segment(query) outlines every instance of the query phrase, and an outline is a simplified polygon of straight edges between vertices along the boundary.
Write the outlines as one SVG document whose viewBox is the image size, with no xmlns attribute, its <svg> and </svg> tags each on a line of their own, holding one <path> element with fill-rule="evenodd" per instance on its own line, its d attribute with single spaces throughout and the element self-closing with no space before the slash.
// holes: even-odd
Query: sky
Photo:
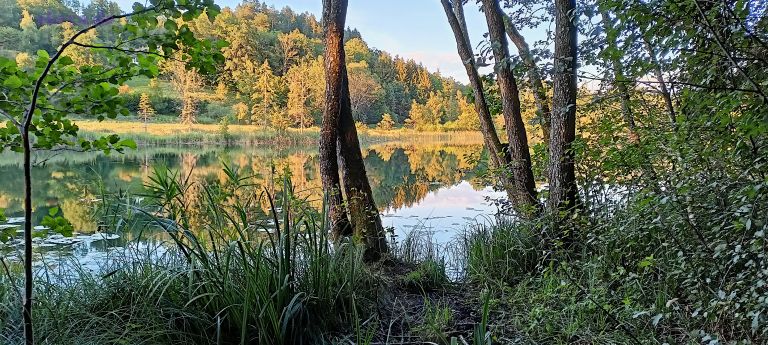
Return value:
<svg viewBox="0 0 768 345">
<path fill-rule="evenodd" d="M 347 26 L 358 29 L 369 46 L 422 63 L 432 72 L 440 71 L 442 75 L 451 77 L 466 84 L 468 78 L 457 52 L 453 34 L 448 23 L 439 0 L 350 0 L 347 15 Z M 464 9 L 472 43 L 475 48 L 487 30 L 483 14 L 479 12 L 477 5 L 471 0 Z M 322 0 L 261 0 L 278 9 L 288 6 L 297 12 L 311 12 L 320 20 L 322 9 Z M 235 0 L 217 0 L 216 3 L 222 7 L 234 7 L 241 1 Z M 134 0 L 117 0 L 123 9 L 129 9 Z"/>
</svg>

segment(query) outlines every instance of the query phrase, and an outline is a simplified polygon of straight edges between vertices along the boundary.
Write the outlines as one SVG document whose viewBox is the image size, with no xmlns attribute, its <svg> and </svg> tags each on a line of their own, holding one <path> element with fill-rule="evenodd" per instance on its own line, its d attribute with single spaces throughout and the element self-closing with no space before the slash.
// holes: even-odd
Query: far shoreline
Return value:
<svg viewBox="0 0 768 345">
<path fill-rule="evenodd" d="M 319 127 L 291 128 L 281 131 L 256 125 L 248 125 L 230 124 L 226 126 L 226 132 L 221 124 L 199 124 L 186 125 L 178 123 L 149 123 L 145 126 L 143 122 L 124 120 L 111 120 L 99 121 L 84 119 L 78 119 L 73 122 L 79 127 L 81 135 L 88 137 L 96 137 L 105 135 L 116 134 L 126 139 L 133 139 L 137 144 L 146 146 L 163 145 L 299 145 L 316 144 L 319 139 Z M 436 143 L 447 143 L 463 145 L 483 145 L 482 136 L 478 131 L 421 131 L 405 128 L 385 130 L 358 126 L 358 132 L 362 144 L 369 144 L 391 142 Z"/>
</svg>

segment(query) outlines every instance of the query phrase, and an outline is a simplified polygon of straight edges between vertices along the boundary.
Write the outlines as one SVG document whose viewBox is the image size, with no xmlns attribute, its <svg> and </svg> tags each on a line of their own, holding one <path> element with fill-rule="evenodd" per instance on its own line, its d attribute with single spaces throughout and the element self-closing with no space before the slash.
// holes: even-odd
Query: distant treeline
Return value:
<svg viewBox="0 0 768 345">
<path fill-rule="evenodd" d="M 246 1 L 233 9 L 226 8 L 211 22 L 205 15 L 187 23 L 197 36 L 228 41 L 230 45 L 222 50 L 226 60 L 215 75 L 191 75 L 187 72 L 175 71 L 171 63 L 162 67 L 161 82 L 168 81 L 177 92 L 171 95 L 162 95 L 155 89 L 125 90 L 127 100 L 139 114 L 138 99 L 141 93 L 148 93 L 146 103 L 160 114 L 181 115 L 181 122 L 195 121 L 197 113 L 216 120 L 229 115 L 231 122 L 279 127 L 306 127 L 319 124 L 324 96 L 322 27 L 313 13 L 295 13 L 290 7 L 278 9 L 258 1 Z M 367 46 L 358 30 L 347 28 L 345 36 L 351 98 L 355 120 L 368 125 L 379 124 L 383 128 L 406 126 L 422 129 L 436 128 L 444 125 L 451 129 L 473 129 L 477 127 L 477 116 L 467 96 L 467 88 L 454 80 L 429 71 L 420 63 Z M 80 28 L 102 18 L 122 12 L 117 3 L 106 0 L 96 0 L 86 5 L 74 0 L 0 0 L 0 54 L 14 58 L 22 65 L 31 66 L 35 52 L 40 49 L 52 52 Z M 95 45 L 132 44 L 122 42 L 108 26 L 81 36 L 78 42 Z M 70 47 L 66 53 L 79 65 L 98 64 L 100 58 L 97 52 L 78 47 Z M 157 30 L 171 30 L 180 26 L 159 17 Z M 199 82 L 174 85 L 174 79 L 195 80 Z M 199 104 L 185 106 L 185 97 Z M 218 109 L 209 106 L 217 102 Z M 178 25 L 183 19 L 174 19 Z"/>
</svg>

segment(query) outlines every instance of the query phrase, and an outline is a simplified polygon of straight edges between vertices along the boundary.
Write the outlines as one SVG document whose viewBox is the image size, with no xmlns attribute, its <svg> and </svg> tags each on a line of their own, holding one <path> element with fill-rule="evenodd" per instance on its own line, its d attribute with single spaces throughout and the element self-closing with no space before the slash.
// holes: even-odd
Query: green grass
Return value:
<svg viewBox="0 0 768 345">
<path fill-rule="evenodd" d="M 740 315 L 736 304 L 728 305 L 724 298 L 696 312 L 712 295 L 681 288 L 743 285 L 738 275 L 722 276 L 720 281 L 688 281 L 678 254 L 664 251 L 645 229 L 646 207 L 661 207 L 644 198 L 630 199 L 625 207 L 608 212 L 586 212 L 569 224 L 579 245 L 565 249 L 546 235 L 552 220 L 545 218 L 528 221 L 501 218 L 490 224 L 473 226 L 448 246 L 438 246 L 425 235 L 409 235 L 392 249 L 393 256 L 379 263 L 364 263 L 362 249 L 353 243 L 328 244 L 324 211 L 315 209 L 295 195 L 289 179 L 284 179 L 276 197 L 265 194 L 240 172 L 225 166 L 222 182 L 193 182 L 176 172 L 157 169 L 152 176 L 140 206 L 125 196 L 106 196 L 97 214 L 114 229 L 159 231 L 168 235 L 167 253 L 159 257 L 145 254 L 122 257 L 97 274 L 80 270 L 66 276 L 40 275 L 36 283 L 35 316 L 37 338 L 45 344 L 354 344 L 431 342 L 441 344 L 697 344 L 712 340 L 759 344 L 768 339 L 753 315 Z M 5 260 L 0 268 L 0 344 L 22 344 L 19 290 L 22 284 L 19 264 Z M 709 264 L 723 261 L 711 256 L 701 261 L 681 261 L 701 274 Z M 447 274 L 447 263 L 465 268 L 457 274 Z M 701 218 L 709 212 L 702 208 L 693 211 Z M 712 309 L 720 313 L 697 316 Z"/>
</svg>

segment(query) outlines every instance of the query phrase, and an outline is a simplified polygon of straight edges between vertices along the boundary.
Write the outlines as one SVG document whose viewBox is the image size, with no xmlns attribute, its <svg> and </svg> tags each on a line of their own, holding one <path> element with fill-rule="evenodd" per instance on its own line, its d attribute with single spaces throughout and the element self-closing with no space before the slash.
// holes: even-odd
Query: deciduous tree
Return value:
<svg viewBox="0 0 768 345">
<path fill-rule="evenodd" d="M 336 194 L 337 182 L 338 170 L 333 170 L 337 158 L 342 172 L 344 190 L 354 237 L 365 246 L 365 255 L 367 260 L 376 260 L 388 251 L 386 239 L 378 210 L 373 199 L 372 191 L 368 181 L 351 108 L 343 42 L 347 5 L 347 0 L 323 0 L 323 21 L 325 44 L 326 103 L 323 119 L 323 131 L 321 137 L 321 165 L 324 189 L 331 194 Z M 344 215 L 341 204 L 341 195 L 331 206 L 338 209 L 331 214 Z M 337 218 L 334 224 L 337 236 L 345 234 Z M 338 140 L 338 157 L 331 141 Z"/>
</svg>

